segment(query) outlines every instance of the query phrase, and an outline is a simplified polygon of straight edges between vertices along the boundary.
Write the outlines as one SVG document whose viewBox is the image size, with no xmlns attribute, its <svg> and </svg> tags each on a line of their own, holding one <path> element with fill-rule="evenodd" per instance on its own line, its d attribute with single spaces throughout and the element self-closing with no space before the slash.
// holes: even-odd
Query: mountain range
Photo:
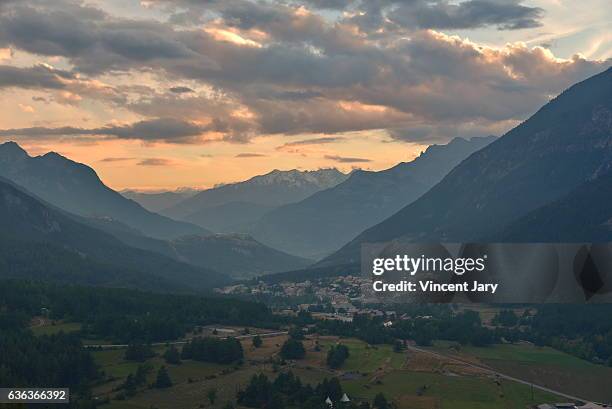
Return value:
<svg viewBox="0 0 612 409">
<path fill-rule="evenodd" d="M 612 235 L 607 231 L 605 213 L 598 201 L 611 199 L 605 196 L 608 173 L 612 166 L 612 67 L 605 71 L 571 87 L 549 102 L 528 119 L 491 144 L 475 153 L 452 170 L 446 177 L 420 198 L 381 223 L 365 231 L 333 255 L 322 261 L 321 265 L 358 262 L 360 244 L 396 240 L 410 242 L 461 242 L 505 238 L 514 241 L 552 240 L 556 238 L 611 239 Z M 582 215 L 576 222 L 564 219 L 573 215 Z M 595 210 L 598 216 L 589 216 Z"/>
<path fill-rule="evenodd" d="M 129 258 L 116 260 L 118 266 L 133 265 L 140 263 L 142 250 L 171 259 L 175 264 L 158 263 L 168 267 L 167 274 L 174 274 L 178 266 L 201 269 L 218 274 L 216 270 L 229 276 L 242 278 L 258 274 L 264 274 L 304 267 L 312 262 L 268 247 L 245 235 L 216 235 L 209 240 L 204 237 L 212 234 L 203 228 L 183 222 L 178 222 L 145 209 L 134 201 L 125 198 L 103 184 L 93 169 L 54 153 L 31 158 L 20 146 L 13 142 L 0 145 L 0 174 L 26 194 L 59 211 L 94 235 L 111 236 L 117 245 L 122 245 L 134 250 Z"/>
<path fill-rule="evenodd" d="M 205 229 L 189 223 L 174 220 L 147 210 L 134 201 L 127 199 L 104 184 L 93 169 L 83 164 L 75 162 L 54 152 L 32 157 L 15 142 L 8 142 L 0 145 L 0 175 L 22 187 L 35 196 L 70 213 L 87 217 L 109 217 L 130 226 L 151 237 L 172 239 L 183 235 L 199 234 L 204 235 L 211 233 Z"/>
<path fill-rule="evenodd" d="M 455 166 L 471 154 L 495 140 L 494 136 L 476 137 L 470 139 L 456 138 L 444 145 L 431 145 L 412 161 L 399 164 L 389 169 L 377 172 L 360 170 L 355 171 L 343 182 L 335 186 L 318 192 L 299 202 L 285 205 L 272 210 L 263 216 L 252 229 L 253 236 L 264 243 L 292 254 L 318 259 L 336 250 L 367 228 L 380 222 L 419 197 L 435 184 Z"/>
<path fill-rule="evenodd" d="M 228 184 L 205 190 L 169 208 L 162 211 L 164 215 L 199 225 L 217 232 L 247 232 L 256 221 L 264 214 L 274 208 L 285 204 L 299 201 L 318 191 L 334 186 L 346 179 L 349 176 L 335 169 L 321 169 L 313 171 L 288 170 L 288 171 L 274 170 L 266 174 L 253 177 L 243 182 Z"/>
<path fill-rule="evenodd" d="M 68 214 L 31 196 L 10 181 L 0 178 L 0 221 L 2 228 L 0 235 L 0 278 L 23 278 L 75 284 L 141 288 L 150 290 L 179 291 L 206 291 L 217 285 L 228 283 L 229 278 L 217 272 L 183 263 L 155 252 L 141 250 L 126 245 L 113 236 L 81 222 L 80 217 Z"/>
<path fill-rule="evenodd" d="M 353 272 L 359 261 L 359 250 L 362 243 L 396 240 L 406 242 L 451 242 L 610 241 L 612 237 L 612 212 L 607 205 L 612 198 L 612 68 L 569 88 L 528 119 L 499 138 L 455 139 L 446 145 L 431 146 L 413 161 L 379 172 L 354 171 L 350 176 L 333 169 L 309 172 L 275 171 L 243 182 L 205 190 L 170 207 L 167 212 L 184 219 L 223 218 L 224 229 L 238 225 L 253 230 L 254 238 L 244 234 L 213 234 L 202 227 L 156 214 L 105 186 L 93 169 L 54 153 L 32 157 L 15 143 L 0 144 L 0 277 L 41 279 L 82 284 L 128 287 L 173 291 L 203 291 L 230 282 L 228 275 L 243 278 L 293 269 L 272 279 Z M 311 267 L 309 260 L 286 253 L 322 254 L 348 242 L 336 252 Z"/>
</svg>

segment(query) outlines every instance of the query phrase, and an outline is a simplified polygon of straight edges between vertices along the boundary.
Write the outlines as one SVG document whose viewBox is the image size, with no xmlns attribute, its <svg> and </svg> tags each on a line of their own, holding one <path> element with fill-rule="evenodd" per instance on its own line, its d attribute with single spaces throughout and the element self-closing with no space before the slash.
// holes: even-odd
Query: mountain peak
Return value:
<svg viewBox="0 0 612 409">
<path fill-rule="evenodd" d="M 5 178 L 21 186 L 47 202 L 68 212 L 87 217 L 96 216 L 108 216 L 148 235 L 157 238 L 172 238 L 187 234 L 208 234 L 206 230 L 190 224 L 175 221 L 148 211 L 136 203 L 125 198 L 105 185 L 100 179 L 93 168 L 70 159 L 56 152 L 49 152 L 43 155 L 31 157 L 15 143 L 0 145 L 0 176 Z M 17 160 L 13 157 L 22 157 L 22 160 Z"/>
<path fill-rule="evenodd" d="M 475 136 L 470 138 L 466 138 L 458 136 L 453 138 L 446 144 L 433 144 L 428 146 L 419 156 L 419 157 L 427 155 L 440 150 L 448 150 L 449 147 L 456 148 L 462 145 L 466 146 L 470 144 L 483 146 L 483 147 L 497 139 L 497 136 L 491 135 L 486 136 Z"/>
<path fill-rule="evenodd" d="M 228 213 L 224 213 L 224 219 L 229 220 L 236 218 L 244 221 L 245 212 L 252 215 L 259 214 L 266 208 L 275 207 L 289 203 L 297 202 L 321 190 L 335 186 L 345 180 L 349 176 L 334 168 L 328 168 L 308 171 L 295 169 L 287 170 L 275 169 L 265 174 L 255 176 L 247 180 L 218 186 L 203 191 L 163 211 L 166 216 L 189 221 L 203 226 L 211 221 L 208 218 L 212 208 L 225 212 L 231 211 L 232 217 Z M 232 213 L 240 209 L 239 213 Z M 221 231 L 226 231 L 222 227 Z"/>
<path fill-rule="evenodd" d="M 23 149 L 20 145 L 13 141 L 8 141 L 0 145 L 0 159 L 5 160 L 9 159 L 16 160 L 24 159 L 29 157 L 28 153 Z"/>
<path fill-rule="evenodd" d="M 343 180 L 346 175 L 335 168 L 325 168 L 327 169 L 310 170 L 300 171 L 302 170 L 293 169 L 284 171 L 284 170 L 275 169 L 270 172 L 263 175 L 259 175 L 252 178 L 247 182 L 264 185 L 267 184 L 276 184 L 281 183 L 293 185 L 312 184 L 324 187 L 328 187 L 336 184 Z"/>
<path fill-rule="evenodd" d="M 41 156 L 43 158 L 47 160 L 59 162 L 73 162 L 73 161 L 58 153 L 54 151 L 50 151 Z"/>
</svg>

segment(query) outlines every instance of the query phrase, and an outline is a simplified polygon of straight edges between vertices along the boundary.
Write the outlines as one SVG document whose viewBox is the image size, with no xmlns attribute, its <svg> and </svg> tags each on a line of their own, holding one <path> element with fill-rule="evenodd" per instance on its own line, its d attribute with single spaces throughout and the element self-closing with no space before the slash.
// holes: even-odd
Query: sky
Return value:
<svg viewBox="0 0 612 409">
<path fill-rule="evenodd" d="M 276 169 L 314 169 L 334 167 L 347 172 L 356 168 L 380 170 L 414 158 L 429 145 L 445 143 L 454 138 L 504 134 L 570 85 L 612 66 L 612 3 L 608 0 L 293 0 L 289 1 L 211 0 L 0 0 L 0 141 L 15 140 L 33 156 L 55 151 L 94 168 L 106 184 L 116 189 L 158 190 L 185 187 L 203 188 L 241 180 Z"/>
</svg>

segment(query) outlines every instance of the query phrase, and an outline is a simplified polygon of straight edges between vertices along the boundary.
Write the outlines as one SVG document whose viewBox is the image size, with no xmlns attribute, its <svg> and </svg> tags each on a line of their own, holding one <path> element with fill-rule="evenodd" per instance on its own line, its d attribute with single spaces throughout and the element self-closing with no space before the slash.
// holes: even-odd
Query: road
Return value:
<svg viewBox="0 0 612 409">
<path fill-rule="evenodd" d="M 252 338 L 258 335 L 262 338 L 284 335 L 289 333 L 286 331 L 279 331 L 275 332 L 241 335 L 232 337 L 238 339 L 245 339 Z M 85 348 L 107 349 L 122 348 L 127 348 L 129 344 L 96 344 L 94 345 L 84 345 Z M 167 342 L 162 342 L 152 343 L 151 346 L 178 345 L 186 344 L 191 340 L 186 338 L 186 340 Z M 225 339 L 230 337 L 220 337 L 218 338 Z"/>
<path fill-rule="evenodd" d="M 489 373 L 497 376 L 500 378 L 512 381 L 532 387 L 541 391 L 551 393 L 569 400 L 569 401 L 576 402 L 578 401 L 588 403 L 592 403 L 590 400 L 570 395 L 566 393 L 551 389 L 547 387 L 535 384 L 529 381 L 527 381 L 502 373 L 488 367 L 476 364 L 459 358 L 412 346 L 408 346 L 407 348 L 413 351 L 431 355 L 440 358 L 452 361 L 474 368 L 485 371 Z"/>
</svg>

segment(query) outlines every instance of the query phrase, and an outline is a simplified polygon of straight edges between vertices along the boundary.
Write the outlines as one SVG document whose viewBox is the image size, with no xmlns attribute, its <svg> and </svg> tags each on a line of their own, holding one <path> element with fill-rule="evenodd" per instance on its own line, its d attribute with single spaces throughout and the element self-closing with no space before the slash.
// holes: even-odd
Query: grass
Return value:
<svg viewBox="0 0 612 409">
<path fill-rule="evenodd" d="M 406 360 L 406 354 L 393 352 L 392 347 L 387 345 L 372 347 L 361 341 L 352 339 L 341 339 L 340 342 L 349 347 L 350 357 L 342 368 L 343 371 L 383 372 L 380 382 L 371 383 L 371 376 L 341 382 L 350 396 L 371 400 L 378 392 L 382 392 L 388 397 L 392 397 L 400 408 L 423 409 L 435 408 L 462 409 L 522 409 L 533 403 L 551 402 L 558 401 L 560 398 L 552 394 L 534 390 L 533 401 L 530 387 L 510 381 L 503 381 L 498 385 L 492 378 L 480 376 L 451 376 L 439 373 L 402 369 Z M 529 359 L 546 361 L 555 358 L 544 354 L 540 357 L 536 351 Z M 330 340 L 322 342 L 326 350 L 337 341 Z M 420 396 L 417 391 L 424 386 L 428 386 L 426 392 Z M 513 351 L 505 351 L 509 354 Z"/>
<path fill-rule="evenodd" d="M 92 353 L 96 362 L 100 365 L 105 374 L 112 377 L 118 377 L 125 378 L 131 373 L 135 372 L 138 366 L 138 362 L 126 361 L 123 358 L 125 353 L 125 349 L 113 349 L 107 350 L 95 351 Z"/>
<path fill-rule="evenodd" d="M 481 359 L 493 361 L 494 360 L 514 361 L 534 365 L 549 365 L 551 364 L 569 369 L 593 369 L 596 365 L 568 354 L 559 351 L 549 347 L 540 347 L 529 345 L 513 345 L 506 344 L 502 345 L 498 345 L 488 348 L 465 347 L 463 352 L 473 355 Z"/>
<path fill-rule="evenodd" d="M 462 356 L 475 357 L 487 365 L 503 373 L 544 386 L 586 399 L 608 402 L 612 400 L 612 390 L 609 386 L 612 382 L 612 368 L 597 365 L 562 352 L 548 347 L 539 347 L 531 345 L 496 345 L 482 348 L 470 347 L 463 347 L 456 353 Z M 447 354 L 451 353 L 448 347 L 449 343 L 436 343 L 436 349 Z"/>
<path fill-rule="evenodd" d="M 65 323 L 60 323 L 38 326 L 32 327 L 31 329 L 34 335 L 38 336 L 43 335 L 49 335 L 56 334 L 60 332 L 64 332 L 67 333 L 72 332 L 76 332 L 81 330 L 81 323 L 67 322 Z"/>
<path fill-rule="evenodd" d="M 392 346 L 388 345 L 376 345 L 372 346 L 362 341 L 354 339 L 342 339 L 337 342 L 346 345 L 349 349 L 349 357 L 341 368 L 344 371 L 349 371 L 372 372 L 385 367 L 396 369 L 401 368 L 405 360 L 405 355 L 394 352 Z M 337 343 L 334 341 L 324 341 L 320 343 L 325 347 L 325 355 L 331 346 Z"/>
<path fill-rule="evenodd" d="M 498 383 L 492 377 L 463 373 L 442 373 L 437 365 L 418 370 L 414 366 L 414 359 L 406 360 L 413 352 L 395 353 L 390 345 L 384 345 L 373 347 L 359 340 L 333 337 L 320 337 L 319 342 L 323 349 L 315 352 L 313 339 L 305 342 L 307 353 L 306 359 L 283 369 L 290 369 L 306 383 L 315 384 L 323 379 L 334 375 L 325 365 L 325 357 L 330 346 L 340 342 L 349 347 L 350 356 L 340 371 L 358 371 L 369 375 L 354 379 L 341 381 L 346 392 L 354 399 L 372 399 L 377 392 L 382 392 L 402 409 L 523 409 L 534 403 L 552 402 L 565 400 L 551 394 L 535 390 L 533 401 L 530 387 L 503 379 Z M 167 390 L 145 389 L 126 401 L 111 401 L 104 409 L 147 409 L 151 407 L 172 409 L 196 408 L 200 405 L 211 407 L 207 400 L 207 391 L 212 388 L 217 389 L 218 401 L 212 408 L 220 408 L 230 401 L 235 402 L 236 391 L 247 384 L 252 375 L 263 372 L 272 380 L 276 375 L 271 364 L 264 359 L 276 354 L 285 337 L 274 339 L 265 339 L 262 349 L 254 349 L 246 340 L 244 346 L 247 357 L 244 364 L 238 368 L 185 360 L 181 366 L 166 365 L 174 385 Z M 549 348 L 527 349 L 517 346 L 500 345 L 492 348 L 464 348 L 459 354 L 470 354 L 487 363 L 496 359 L 501 363 L 522 363 L 533 368 L 556 364 L 568 372 L 584 370 L 592 365 L 560 353 Z M 102 365 L 105 371 L 119 379 L 95 390 L 97 395 L 108 393 L 130 373 L 135 371 L 139 364 L 123 361 L 124 350 L 94 351 L 95 359 Z M 154 368 L 148 381 L 152 382 L 159 366 L 164 365 L 163 359 L 158 356 L 148 361 Z M 449 354 L 448 344 L 435 346 Z M 162 354 L 166 347 L 156 347 L 156 353 Z M 427 386 L 425 392 L 419 396 L 418 389 Z"/>
<path fill-rule="evenodd" d="M 382 392 L 388 397 L 393 397 L 401 407 L 412 408 L 416 406 L 447 409 L 488 409 L 525 408 L 528 404 L 555 401 L 559 399 L 553 395 L 538 391 L 534 391 L 534 401 L 531 400 L 531 392 L 529 387 L 509 381 L 502 381 L 500 385 L 496 384 L 493 379 L 485 377 L 462 377 L 422 372 L 414 372 L 407 370 L 398 370 L 385 375 L 381 380 L 381 384 L 368 385 L 366 380 L 349 381 L 343 382 L 348 395 L 361 398 L 372 399 L 377 393 Z M 418 397 L 418 388 L 427 387 L 422 397 Z"/>
<path fill-rule="evenodd" d="M 166 366 L 173 381 L 180 382 L 185 382 L 189 379 L 197 379 L 216 374 L 230 366 L 195 361 L 191 360 L 185 360 L 179 365 L 172 365 L 166 364 L 161 354 L 165 351 L 165 347 L 156 347 L 152 349 L 159 355 L 146 361 L 154 367 L 154 372 L 163 365 Z M 124 378 L 130 374 L 135 372 L 140 363 L 131 361 L 124 360 L 125 349 L 114 349 L 110 350 L 94 351 L 93 354 L 96 361 L 108 376 Z"/>
</svg>

